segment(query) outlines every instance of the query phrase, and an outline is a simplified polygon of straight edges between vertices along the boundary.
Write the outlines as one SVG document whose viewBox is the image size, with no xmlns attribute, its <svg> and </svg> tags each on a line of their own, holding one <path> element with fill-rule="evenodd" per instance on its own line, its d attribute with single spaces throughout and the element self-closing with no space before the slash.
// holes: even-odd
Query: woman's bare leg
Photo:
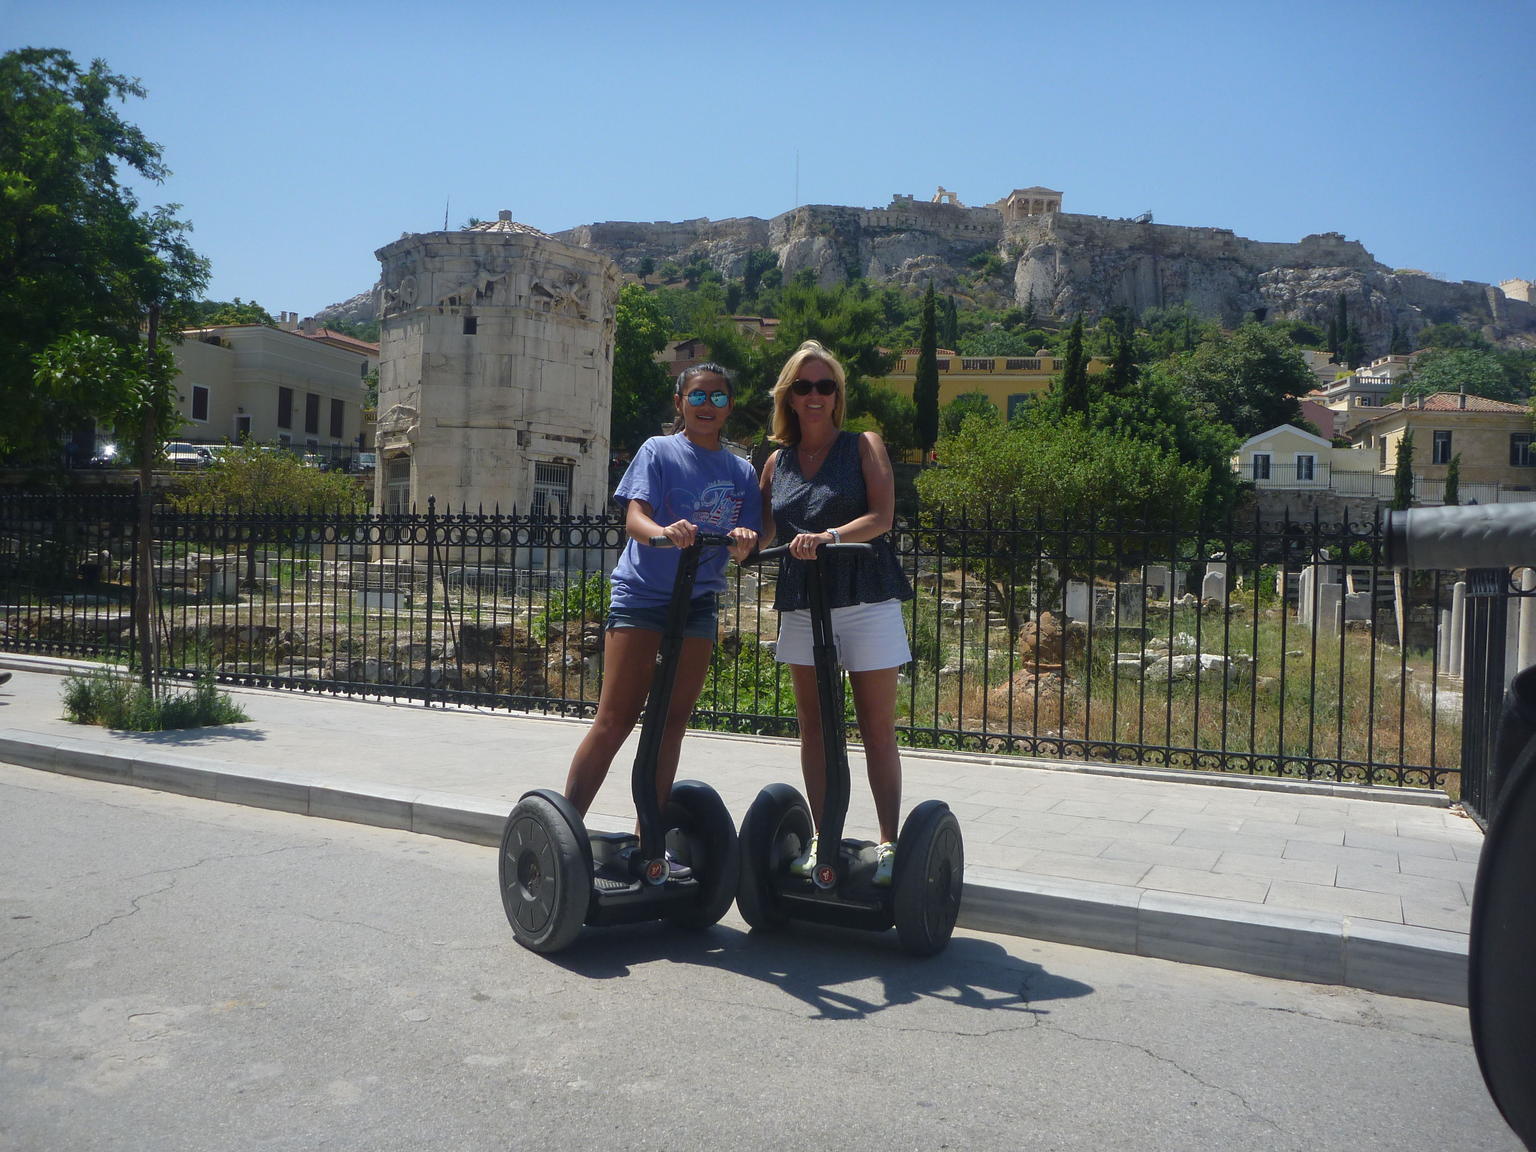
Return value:
<svg viewBox="0 0 1536 1152">
<path fill-rule="evenodd" d="M 564 793 L 584 818 L 605 779 L 614 756 L 628 737 L 641 713 L 652 682 L 654 665 L 662 633 L 640 628 L 609 629 L 605 637 L 604 670 L 596 718 L 577 750 L 570 765 Z"/>
<path fill-rule="evenodd" d="M 855 711 L 865 754 L 868 777 L 872 792 L 882 841 L 896 841 L 900 814 L 902 784 L 900 759 L 894 728 L 899 668 L 892 668 L 849 673 L 853 691 Z"/>
</svg>

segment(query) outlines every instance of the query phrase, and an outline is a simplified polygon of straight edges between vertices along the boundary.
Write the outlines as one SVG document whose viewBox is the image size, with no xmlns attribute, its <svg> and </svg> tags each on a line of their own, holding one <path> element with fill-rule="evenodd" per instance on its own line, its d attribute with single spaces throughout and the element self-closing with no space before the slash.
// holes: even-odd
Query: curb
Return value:
<svg viewBox="0 0 1536 1152">
<path fill-rule="evenodd" d="M 966 928 L 1231 970 L 1280 979 L 1348 986 L 1378 993 L 1466 1006 L 1469 945 L 1464 934 L 1384 922 L 1273 911 L 1242 902 L 1151 891 L 1129 886 L 1021 874 L 980 866 L 968 869 L 958 924 Z M 322 774 L 263 770 L 259 773 L 213 767 L 208 760 L 162 752 L 150 757 L 105 751 L 82 741 L 13 733 L 0 736 L 0 762 L 85 778 L 314 817 L 347 821 L 490 846 L 499 844 L 507 812 L 487 802 L 451 793 L 369 785 L 340 787 Z"/>
</svg>

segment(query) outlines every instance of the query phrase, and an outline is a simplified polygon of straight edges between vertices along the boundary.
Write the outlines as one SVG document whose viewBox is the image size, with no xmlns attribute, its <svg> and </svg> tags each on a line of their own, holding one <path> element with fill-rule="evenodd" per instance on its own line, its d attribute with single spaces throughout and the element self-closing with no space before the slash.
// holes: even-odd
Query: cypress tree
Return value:
<svg viewBox="0 0 1536 1152">
<path fill-rule="evenodd" d="M 959 337 L 957 308 L 955 299 L 951 294 L 947 299 L 945 309 L 943 333 L 943 344 L 947 348 L 954 351 L 957 347 Z"/>
<path fill-rule="evenodd" d="M 1024 307 L 1020 326 L 1027 330 L 1035 327 L 1037 319 L 1037 312 L 1034 299 L 1033 288 L 1028 291 L 1026 303 Z"/>
<path fill-rule="evenodd" d="M 937 359 L 936 305 L 933 287 L 930 280 L 923 299 L 919 345 L 914 388 L 914 400 L 917 411 L 917 432 L 926 462 L 938 437 L 939 425 L 939 377 Z"/>
<path fill-rule="evenodd" d="M 1395 510 L 1405 510 L 1412 506 L 1413 500 L 1413 477 L 1412 468 L 1413 446 L 1413 430 L 1406 430 L 1398 444 L 1396 455 L 1396 468 L 1394 476 L 1394 493 L 1390 507 Z"/>
<path fill-rule="evenodd" d="M 1443 503 L 1448 506 L 1459 505 L 1459 480 L 1461 453 L 1454 454 L 1448 466 L 1444 487 Z"/>
<path fill-rule="evenodd" d="M 1064 357 L 1065 363 L 1062 376 L 1061 391 L 1062 408 L 1064 412 L 1088 413 L 1090 397 L 1087 375 L 1087 359 L 1084 352 L 1082 314 L 1078 313 L 1070 330 Z"/>
</svg>

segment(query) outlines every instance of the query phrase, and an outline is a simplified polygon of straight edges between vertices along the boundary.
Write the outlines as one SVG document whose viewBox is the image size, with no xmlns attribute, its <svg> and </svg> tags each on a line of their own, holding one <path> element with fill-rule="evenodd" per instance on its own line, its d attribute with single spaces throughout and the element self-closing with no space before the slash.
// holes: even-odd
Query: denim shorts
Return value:
<svg viewBox="0 0 1536 1152">
<path fill-rule="evenodd" d="M 606 621 L 605 629 L 636 628 L 665 633 L 670 607 L 666 605 L 631 605 L 622 607 L 612 606 Z M 707 638 L 714 641 L 717 633 L 717 595 L 711 592 L 696 597 L 691 600 L 683 634 L 685 638 Z"/>
</svg>

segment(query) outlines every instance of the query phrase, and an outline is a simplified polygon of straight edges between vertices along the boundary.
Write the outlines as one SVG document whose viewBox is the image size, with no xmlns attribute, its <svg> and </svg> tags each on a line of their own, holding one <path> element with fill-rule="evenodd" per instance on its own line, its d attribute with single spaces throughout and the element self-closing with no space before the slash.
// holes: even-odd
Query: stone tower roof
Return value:
<svg viewBox="0 0 1536 1152">
<path fill-rule="evenodd" d="M 484 233 L 511 233 L 528 235 L 545 239 L 553 239 L 549 235 L 531 226 L 512 220 L 510 210 L 501 210 L 498 214 L 498 219 L 494 221 L 485 221 L 473 226 L 469 231 Z"/>
</svg>

